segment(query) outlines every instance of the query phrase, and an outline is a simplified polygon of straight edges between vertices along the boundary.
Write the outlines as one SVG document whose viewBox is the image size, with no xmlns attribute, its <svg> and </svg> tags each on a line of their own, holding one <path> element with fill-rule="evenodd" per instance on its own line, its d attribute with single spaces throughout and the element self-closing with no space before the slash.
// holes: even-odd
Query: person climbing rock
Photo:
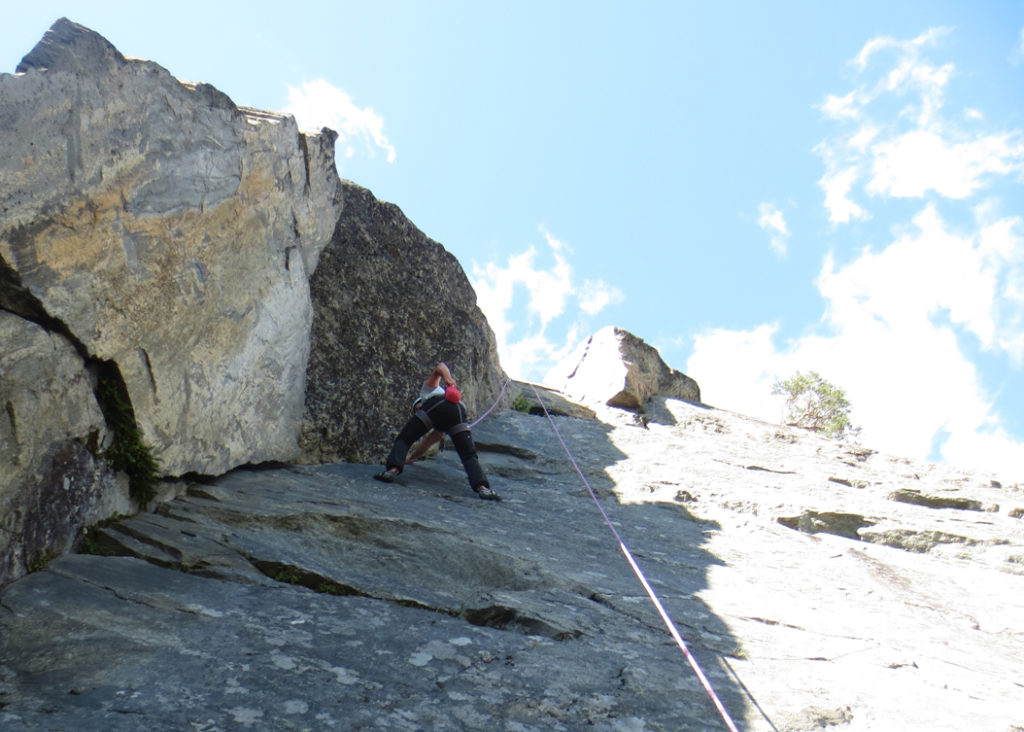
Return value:
<svg viewBox="0 0 1024 732">
<path fill-rule="evenodd" d="M 386 469 L 373 477 L 389 484 L 401 473 L 405 464 L 412 462 L 447 434 L 451 439 L 461 460 L 471 487 L 481 499 L 501 501 L 500 496 L 492 490 L 480 464 L 471 432 L 466 420 L 466 411 L 455 381 L 447 365 L 442 362 L 437 364 L 424 383 L 413 405 L 414 414 L 400 431 L 386 460 Z M 429 432 L 431 433 L 407 461 L 407 457 L 410 446 Z"/>
</svg>

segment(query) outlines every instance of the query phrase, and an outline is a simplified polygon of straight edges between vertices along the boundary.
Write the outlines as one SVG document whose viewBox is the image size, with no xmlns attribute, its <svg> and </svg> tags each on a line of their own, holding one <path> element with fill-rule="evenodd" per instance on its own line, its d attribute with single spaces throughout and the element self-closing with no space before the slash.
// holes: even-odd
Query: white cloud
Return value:
<svg viewBox="0 0 1024 732">
<path fill-rule="evenodd" d="M 712 330 L 697 337 L 686 371 L 701 384 L 702 398 L 710 404 L 775 422 L 783 417 L 780 402 L 769 397 L 771 383 L 798 370 L 815 370 L 846 391 L 852 405 L 854 422 L 863 426 L 862 443 L 892 454 L 926 460 L 940 434 L 948 434 L 941 455 L 950 462 L 1001 474 L 1005 480 L 1024 480 L 1024 445 L 1008 435 L 972 361 L 962 349 L 957 334 L 972 333 L 981 347 L 998 352 L 1024 344 L 1020 291 L 1014 308 L 1002 308 L 1007 292 L 1020 283 L 1024 252 L 1024 228 L 1018 216 L 980 222 L 975 233 L 954 233 L 929 204 L 914 218 L 914 227 L 879 252 L 866 251 L 843 267 L 827 256 L 816 282 L 827 308 L 820 328 L 779 346 L 774 343 L 779 324 L 763 325 L 747 331 Z"/>
<path fill-rule="evenodd" d="M 565 311 L 567 298 L 574 294 L 574 289 L 571 283 L 571 268 L 562 253 L 566 248 L 565 244 L 557 239 L 542 227 L 541 231 L 551 249 L 555 262 L 554 266 L 548 271 L 534 269 L 532 265 L 536 251 L 532 246 L 528 251 L 530 267 L 519 281 L 526 286 L 530 294 L 529 309 L 540 317 L 541 333 L 545 330 L 550 322 Z"/>
<path fill-rule="evenodd" d="M 870 145 L 877 137 L 880 131 L 877 127 L 869 124 L 865 124 L 847 139 L 847 145 L 850 149 L 860 154 L 866 153 Z"/>
<path fill-rule="evenodd" d="M 968 198 L 990 184 L 992 176 L 1024 171 L 1024 143 L 1019 132 L 1009 133 L 985 132 L 977 123 L 985 119 L 980 109 L 966 109 L 959 120 L 943 117 L 944 102 L 957 71 L 953 63 L 933 64 L 924 57 L 951 29 L 934 28 L 909 41 L 885 37 L 869 40 L 851 63 L 858 73 L 855 89 L 844 95 L 828 94 L 820 107 L 824 118 L 837 122 L 840 131 L 814 148 L 825 163 L 825 173 L 818 182 L 825 195 L 824 207 L 831 223 L 838 224 L 871 217 L 857 193 L 860 188 L 871 197 L 924 198 L 931 194 L 953 199 Z M 893 104 L 901 106 L 899 115 L 892 115 Z M 962 122 L 970 123 L 967 130 L 957 126 Z"/>
<path fill-rule="evenodd" d="M 832 257 L 826 258 L 818 282 L 820 292 L 830 305 L 828 316 L 833 326 L 841 332 L 855 331 L 858 319 L 865 316 L 893 330 L 913 334 L 947 326 L 933 324 L 936 319 L 948 321 L 975 335 L 983 348 L 995 347 L 997 280 L 1004 263 L 988 255 L 981 246 L 979 236 L 963 236 L 950 232 L 932 205 L 928 205 L 914 218 L 915 232 L 901 237 L 877 254 L 867 250 L 839 272 L 835 272 Z"/>
<path fill-rule="evenodd" d="M 881 37 L 868 41 L 852 62 L 860 71 L 865 71 L 871 56 L 888 48 L 894 48 L 905 56 L 915 57 L 919 55 L 921 48 L 935 44 L 940 38 L 950 33 L 953 29 L 946 27 L 937 27 L 928 30 L 912 40 L 903 41 L 889 37 Z"/>
<path fill-rule="evenodd" d="M 602 281 L 586 280 L 579 291 L 580 300 L 579 304 L 581 309 L 589 315 L 595 315 L 609 305 L 620 304 L 625 300 L 625 295 L 619 288 Z"/>
<path fill-rule="evenodd" d="M 942 451 L 944 458 L 950 463 L 960 465 L 973 465 L 990 463 L 997 469 L 1004 472 L 1012 480 L 1018 480 L 1021 473 L 1019 466 L 1014 473 L 1014 466 L 1024 465 L 1024 445 L 1016 441 L 1001 428 L 988 430 L 984 429 L 976 431 L 965 430 L 956 432 L 946 441 Z"/>
<path fill-rule="evenodd" d="M 386 151 L 389 164 L 395 161 L 396 152 L 383 131 L 384 122 L 371 108 L 359 108 L 347 93 L 335 87 L 321 78 L 310 82 L 303 82 L 300 89 L 289 86 L 284 112 L 294 116 L 300 129 L 304 131 L 318 131 L 325 126 L 338 132 L 340 145 L 346 158 L 352 158 L 356 153 L 355 144 L 360 141 L 369 146 L 374 146 Z"/>
<path fill-rule="evenodd" d="M 934 132 L 917 129 L 873 147 L 872 177 L 866 188 L 869 193 L 905 198 L 921 198 L 931 190 L 946 198 L 959 199 L 971 196 L 984 185 L 986 175 L 992 173 L 1004 175 L 1024 167 L 1024 145 L 1013 144 L 1007 135 L 991 135 L 976 137 L 960 143 L 953 143 Z"/>
<path fill-rule="evenodd" d="M 748 331 L 713 329 L 700 334 L 695 339 L 693 351 L 684 371 L 700 385 L 702 401 L 716 407 L 736 411 L 746 415 L 774 422 L 781 422 L 784 417 L 780 400 L 771 396 L 772 383 L 781 375 L 789 376 L 785 355 L 777 351 L 772 341 L 778 329 L 778 324 L 765 324 Z"/>
<path fill-rule="evenodd" d="M 623 302 L 625 297 L 619 288 L 599 280 L 586 280 L 581 287 L 574 284 L 572 268 L 567 258 L 572 249 L 541 227 L 547 246 L 548 264 L 540 264 L 541 253 L 533 246 L 509 258 L 504 266 L 493 262 L 483 265 L 473 264 L 471 282 L 477 294 L 478 304 L 495 333 L 499 356 L 504 369 L 515 378 L 539 380 L 553 364 L 563 359 L 577 343 L 587 323 L 586 317 L 596 315 L 606 307 Z M 569 323 L 556 334 L 551 333 L 553 320 L 569 315 Z M 521 295 L 525 290 L 525 306 Z"/>
<path fill-rule="evenodd" d="M 839 262 L 839 255 L 826 255 L 815 282 L 825 308 L 820 322 L 780 344 L 781 322 L 742 330 L 712 330 L 697 336 L 686 371 L 701 384 L 702 397 L 710 404 L 775 422 L 783 417 L 782 398 L 770 396 L 771 384 L 798 371 L 815 370 L 847 392 L 864 445 L 893 454 L 925 460 L 937 451 L 950 462 L 1001 474 L 1004 479 L 1024 481 L 1024 442 L 1012 435 L 994 400 L 1001 380 L 1018 379 L 1024 360 L 1024 225 L 1018 190 L 1024 170 L 1024 132 L 988 130 L 981 110 L 971 109 L 946 119 L 944 105 L 957 77 L 955 65 L 925 58 L 949 29 L 933 29 L 913 39 L 878 38 L 866 43 L 851 65 L 857 73 L 851 92 L 827 95 L 819 108 L 833 132 L 813 148 L 825 168 L 818 184 L 824 195 L 824 212 L 834 226 L 861 220 L 857 236 L 888 242 L 880 248 L 865 248 Z M 921 201 L 911 222 L 883 217 L 902 208 L 873 209 L 881 198 Z M 779 230 L 785 219 L 765 203 L 758 223 L 767 230 Z M 994 378 L 973 355 L 976 349 L 985 353 L 985 366 L 997 361 L 1007 370 Z M 853 242 L 836 241 L 839 251 L 851 251 Z M 1008 215 L 997 193 L 1014 203 Z"/>
<path fill-rule="evenodd" d="M 992 215 L 989 205 L 982 205 L 975 210 L 979 223 L 979 249 L 996 282 L 993 309 L 993 319 L 995 323 L 994 348 L 1007 353 L 1018 369 L 1024 364 L 1024 220 L 1019 216 L 1001 218 Z"/>
<path fill-rule="evenodd" d="M 571 254 L 572 252 L 570 247 L 564 242 L 558 239 L 543 226 L 539 226 L 539 230 L 552 250 L 556 252 L 564 252 Z"/>
<path fill-rule="evenodd" d="M 936 68 L 920 61 L 915 53 L 914 57 L 904 59 L 900 65 L 890 71 L 886 79 L 885 90 L 889 92 L 902 93 L 912 93 L 916 90 L 920 95 L 920 105 L 918 109 L 917 123 L 922 126 L 927 126 L 943 104 L 945 88 L 954 70 L 953 64 L 949 64 Z"/>
<path fill-rule="evenodd" d="M 551 341 L 541 333 L 535 333 L 512 343 L 506 343 L 504 353 L 499 352 L 503 366 L 512 377 L 527 381 L 541 382 L 534 374 L 545 371 L 550 363 L 557 362 L 566 356 L 575 344 L 577 331 L 573 329 L 570 336 L 560 345 Z"/>
<path fill-rule="evenodd" d="M 787 252 L 787 245 L 789 237 L 789 233 L 783 213 L 771 203 L 761 203 L 758 207 L 758 224 L 762 230 L 770 232 L 770 241 L 772 249 L 781 256 L 785 256 Z"/>
<path fill-rule="evenodd" d="M 867 42 L 852 62 L 859 71 L 864 71 L 868 64 L 870 57 L 880 50 L 890 47 L 898 46 L 899 42 L 890 37 L 878 37 Z"/>
<path fill-rule="evenodd" d="M 856 91 L 851 91 L 847 95 L 840 97 L 833 95 L 828 95 L 820 107 L 826 116 L 833 119 L 854 118 L 858 118 L 860 104 L 858 103 Z"/>
<path fill-rule="evenodd" d="M 836 375 L 839 384 L 848 384 L 848 392 L 864 426 L 864 442 L 883 446 L 890 452 L 920 458 L 928 457 L 937 434 L 949 434 L 941 453 L 948 460 L 978 468 L 1005 472 L 1009 477 L 1022 478 L 1024 443 L 1007 450 L 1007 439 L 974 365 L 958 341 L 958 333 L 973 332 L 983 348 L 1000 348 L 994 335 L 1008 326 L 1000 320 L 996 283 L 1006 263 L 993 256 L 980 233 L 965 237 L 951 232 L 930 205 L 915 218 L 916 232 L 902 237 L 878 254 L 868 252 L 839 270 L 827 259 L 819 278 L 819 290 L 828 303 L 827 319 L 832 335 L 800 339 L 790 352 L 795 362 L 810 361 Z"/>
<path fill-rule="evenodd" d="M 863 208 L 853 201 L 850 197 L 850 193 L 859 175 L 856 165 L 843 168 L 837 168 L 829 165 L 825 174 L 818 182 L 825 193 L 825 206 L 829 214 L 828 218 L 831 223 L 846 223 L 853 219 L 866 218 L 866 213 Z"/>
</svg>

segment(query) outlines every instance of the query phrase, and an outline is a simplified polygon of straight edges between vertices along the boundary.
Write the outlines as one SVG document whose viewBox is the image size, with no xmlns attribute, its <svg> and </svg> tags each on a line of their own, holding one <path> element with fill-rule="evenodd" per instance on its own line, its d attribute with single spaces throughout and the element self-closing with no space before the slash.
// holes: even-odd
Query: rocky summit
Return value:
<svg viewBox="0 0 1024 732">
<path fill-rule="evenodd" d="M 237 470 L 215 480 L 189 483 L 184 494 L 155 510 L 91 529 L 80 554 L 66 556 L 6 587 L 0 599 L 0 725 L 5 729 L 86 730 L 721 730 L 727 727 L 629 565 L 602 511 L 635 559 L 738 729 L 751 732 L 813 730 L 1020 730 L 1024 724 L 1024 544 L 1022 487 L 953 468 L 917 463 L 682 400 L 654 397 L 642 424 L 628 411 L 597 406 L 597 419 L 496 411 L 474 428 L 484 465 L 504 502 L 482 502 L 471 492 L 453 450 L 417 463 L 390 486 L 370 480 L 377 465 L 346 463 Z"/>
</svg>

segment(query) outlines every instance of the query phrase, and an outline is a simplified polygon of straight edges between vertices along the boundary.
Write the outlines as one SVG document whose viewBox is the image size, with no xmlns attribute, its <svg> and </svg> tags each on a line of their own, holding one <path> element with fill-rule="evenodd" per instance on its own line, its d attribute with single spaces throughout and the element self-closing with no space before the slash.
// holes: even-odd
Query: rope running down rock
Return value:
<svg viewBox="0 0 1024 732">
<path fill-rule="evenodd" d="M 714 690 L 699 664 L 688 648 L 684 640 L 626 545 L 601 505 L 594 491 L 561 436 L 536 387 L 530 384 L 533 391 L 558 440 L 573 466 L 583 482 L 604 520 L 616 539 L 623 554 L 650 598 L 674 640 L 683 653 L 728 728 L 732 732 L 740 732 Z M 471 428 L 483 420 L 499 403 L 510 381 L 507 377 L 495 401 L 481 416 L 471 423 Z"/>
<path fill-rule="evenodd" d="M 650 598 L 677 645 L 681 650 L 730 731 L 739 732 L 735 724 L 714 690 L 695 658 L 691 653 L 682 637 L 659 599 L 601 505 L 594 491 L 562 438 L 537 389 L 531 383 L 531 387 L 562 447 L 576 471 L 579 475 L 607 525 L 615 537 L 623 554 Z"/>
</svg>

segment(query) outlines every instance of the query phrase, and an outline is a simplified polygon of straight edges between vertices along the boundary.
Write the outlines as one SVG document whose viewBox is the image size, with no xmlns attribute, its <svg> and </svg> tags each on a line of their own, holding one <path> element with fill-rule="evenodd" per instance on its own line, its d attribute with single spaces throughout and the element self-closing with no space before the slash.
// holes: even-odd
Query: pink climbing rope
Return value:
<svg viewBox="0 0 1024 732">
<path fill-rule="evenodd" d="M 730 731 L 738 732 L 737 727 L 717 695 L 697 661 L 691 653 L 667 612 L 601 505 L 594 491 L 562 438 L 537 389 L 531 384 L 532 389 L 567 456 L 586 487 L 599 511 L 618 542 L 620 549 L 653 603 L 674 640 L 681 650 Z"/>
<path fill-rule="evenodd" d="M 497 397 L 494 402 L 482 415 L 472 422 L 470 424 L 471 429 L 472 428 L 490 414 L 500 401 L 511 379 L 506 378 Z"/>
<path fill-rule="evenodd" d="M 696 659 L 689 650 L 687 645 L 623 540 L 601 505 L 598 498 L 559 432 L 555 423 L 535 386 L 530 385 L 559 442 L 577 473 L 580 477 L 608 527 L 617 541 L 620 549 L 653 603 L 672 637 L 682 652 L 728 728 L 732 732 L 740 732 L 717 695 Z M 500 401 L 510 381 L 507 377 L 498 395 L 493 404 L 478 418 L 469 425 L 473 427 L 490 414 Z"/>
</svg>

